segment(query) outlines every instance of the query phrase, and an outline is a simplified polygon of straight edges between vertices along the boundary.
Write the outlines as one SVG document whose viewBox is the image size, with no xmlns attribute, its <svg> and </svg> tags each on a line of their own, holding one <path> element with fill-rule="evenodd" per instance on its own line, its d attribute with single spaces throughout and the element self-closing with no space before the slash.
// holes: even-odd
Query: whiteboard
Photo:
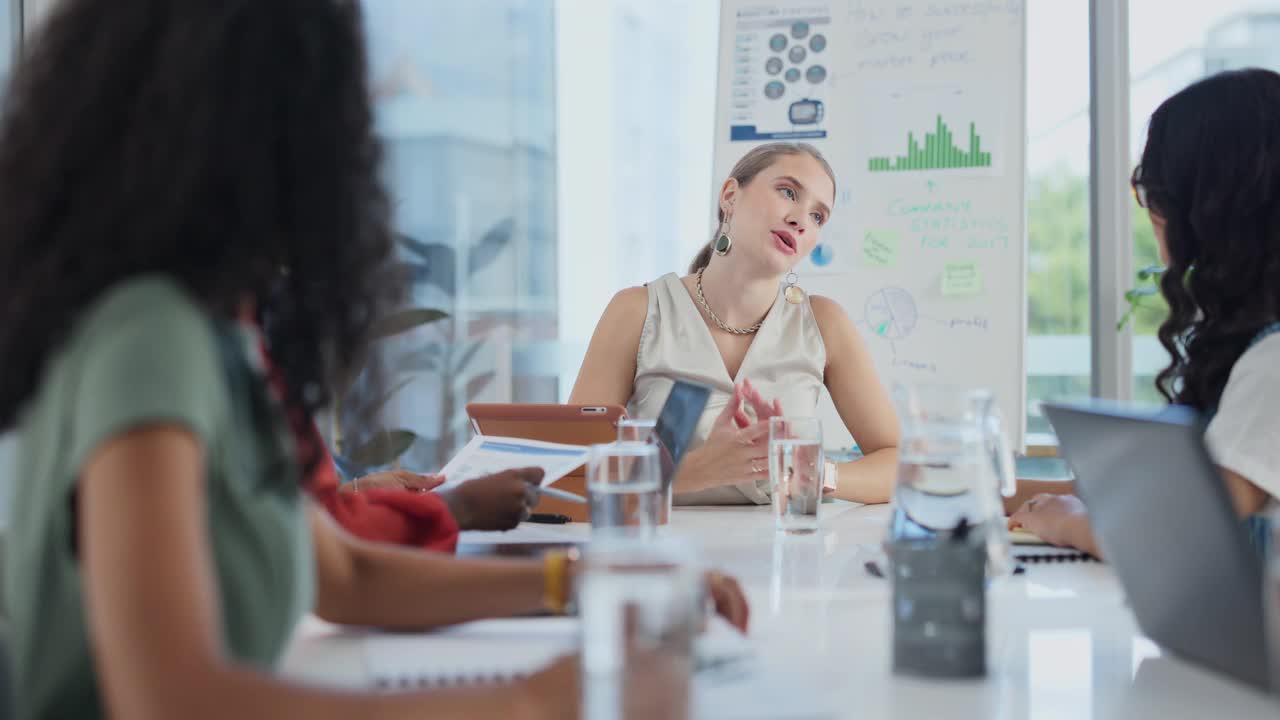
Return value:
<svg viewBox="0 0 1280 720">
<path fill-rule="evenodd" d="M 712 213 L 720 185 L 740 156 L 760 143 L 781 140 L 810 142 L 821 150 L 836 171 L 837 205 L 814 253 L 796 268 L 803 289 L 838 300 L 863 336 L 885 383 L 928 383 L 987 388 L 995 392 L 1009 430 L 1020 447 L 1025 431 L 1026 252 L 1025 247 L 1025 7 L 1022 0 L 955 2 L 896 0 L 784 1 L 723 0 L 721 14 Z M 820 406 L 828 447 L 844 447 L 851 441 L 828 397 Z"/>
</svg>

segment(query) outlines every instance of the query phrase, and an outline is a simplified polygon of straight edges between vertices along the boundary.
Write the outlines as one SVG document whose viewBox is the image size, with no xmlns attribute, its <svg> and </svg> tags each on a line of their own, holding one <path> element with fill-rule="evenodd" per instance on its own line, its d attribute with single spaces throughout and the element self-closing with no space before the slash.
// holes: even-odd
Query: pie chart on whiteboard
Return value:
<svg viewBox="0 0 1280 720">
<path fill-rule="evenodd" d="M 866 323 L 875 334 L 888 340 L 899 340 L 908 337 L 916 326 L 918 319 L 917 307 L 913 298 L 907 291 L 896 287 L 887 287 L 877 291 L 868 298 L 864 307 L 864 315 Z"/>
<path fill-rule="evenodd" d="M 811 252 L 809 258 L 812 264 L 817 267 L 822 268 L 829 266 L 832 262 L 834 258 L 834 253 L 831 247 L 825 243 L 819 243 Z"/>
</svg>

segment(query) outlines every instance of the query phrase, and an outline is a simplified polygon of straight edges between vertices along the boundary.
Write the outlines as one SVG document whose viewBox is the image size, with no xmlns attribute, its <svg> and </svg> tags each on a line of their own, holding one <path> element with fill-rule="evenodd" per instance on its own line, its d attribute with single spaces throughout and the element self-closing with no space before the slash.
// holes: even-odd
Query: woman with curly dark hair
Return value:
<svg viewBox="0 0 1280 720">
<path fill-rule="evenodd" d="M 300 615 L 310 610 L 331 622 L 411 628 L 534 611 L 564 601 L 573 574 L 561 555 L 544 562 L 471 560 L 356 541 L 303 499 L 303 486 L 325 459 L 312 425 L 334 379 L 357 364 L 372 320 L 397 300 L 387 196 L 379 178 L 381 149 L 374 138 L 358 7 L 353 0 L 62 0 L 24 57 L 9 90 L 0 138 L 0 428 L 18 431 L 17 485 L 5 568 L 17 717 L 301 717 L 573 717 L 578 710 L 577 671 L 564 660 L 520 683 L 492 688 L 376 697 L 291 686 L 269 675 Z"/>
<path fill-rule="evenodd" d="M 1157 379 L 1157 387 L 1169 402 L 1190 406 L 1211 418 L 1205 435 L 1235 508 L 1242 517 L 1253 516 L 1280 495 L 1280 74 L 1265 69 L 1228 71 L 1197 82 L 1166 100 L 1151 116 L 1147 141 L 1132 182 L 1138 203 L 1147 210 L 1167 269 L 1160 282 L 1170 310 L 1157 335 L 1172 359 Z M 1072 496 L 1042 495 L 1030 499 L 1012 519 L 1051 543 L 1075 546 L 1099 554 L 1080 501 Z"/>
</svg>

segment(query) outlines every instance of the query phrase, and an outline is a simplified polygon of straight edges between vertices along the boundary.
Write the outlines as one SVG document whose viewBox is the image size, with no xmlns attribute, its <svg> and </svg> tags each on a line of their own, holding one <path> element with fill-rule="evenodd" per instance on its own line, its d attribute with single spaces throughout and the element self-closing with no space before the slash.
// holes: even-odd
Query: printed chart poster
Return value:
<svg viewBox="0 0 1280 720">
<path fill-rule="evenodd" d="M 729 141 L 736 142 L 821 139 L 827 136 L 832 47 L 832 19 L 830 5 L 823 3 L 808 3 L 800 5 L 750 4 L 737 10 L 730 29 L 731 41 L 729 112 Z"/>
<path fill-rule="evenodd" d="M 993 88 L 969 89 L 959 87 L 937 88 L 924 87 L 896 89 L 873 96 L 858 106 L 859 145 L 866 150 L 858 163 L 860 169 L 878 178 L 907 173 L 923 174 L 940 179 L 957 174 L 990 176 L 1002 174 L 1003 154 L 992 150 L 1004 135 L 1004 114 L 1009 108 Z"/>
</svg>

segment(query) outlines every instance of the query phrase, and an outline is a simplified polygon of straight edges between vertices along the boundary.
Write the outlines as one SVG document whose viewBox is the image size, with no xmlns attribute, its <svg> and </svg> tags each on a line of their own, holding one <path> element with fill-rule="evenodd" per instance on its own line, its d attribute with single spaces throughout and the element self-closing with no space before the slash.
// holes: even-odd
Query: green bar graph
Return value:
<svg viewBox="0 0 1280 720">
<path fill-rule="evenodd" d="M 868 168 L 870 172 L 891 172 L 991 167 L 991 153 L 983 151 L 981 137 L 977 132 L 974 123 L 969 124 L 968 148 L 957 147 L 955 135 L 939 113 L 936 117 L 934 132 L 925 134 L 923 145 L 910 130 L 907 135 L 906 155 L 886 156 L 876 156 L 869 159 Z"/>
</svg>

